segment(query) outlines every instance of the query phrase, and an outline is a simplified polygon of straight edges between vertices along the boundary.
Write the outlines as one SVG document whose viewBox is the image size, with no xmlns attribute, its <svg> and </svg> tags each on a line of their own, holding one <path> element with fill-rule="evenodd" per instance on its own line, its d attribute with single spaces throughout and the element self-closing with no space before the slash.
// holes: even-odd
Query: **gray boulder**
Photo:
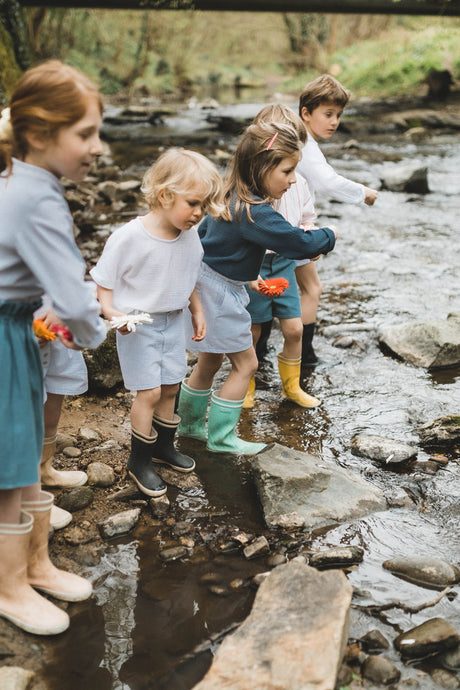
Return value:
<svg viewBox="0 0 460 690">
<path fill-rule="evenodd" d="M 313 568 L 298 562 L 292 562 L 275 568 L 263 581 L 258 590 L 251 613 L 237 631 L 227 637 L 217 651 L 212 666 L 202 681 L 195 686 L 195 690 L 253 690 L 257 688 L 268 690 L 305 690 L 310 687 L 319 690 L 330 690 L 335 687 L 337 676 L 346 647 L 349 629 L 349 609 L 353 589 L 341 571 L 328 571 L 320 573 Z"/>
<path fill-rule="evenodd" d="M 379 341 L 400 357 L 413 365 L 430 369 L 457 366 L 460 362 L 460 317 L 451 315 L 446 321 L 434 320 L 404 324 L 390 328 L 379 336 Z"/>
<path fill-rule="evenodd" d="M 424 194 L 430 193 L 427 176 L 427 166 L 421 166 L 418 162 L 406 165 L 397 165 L 389 167 L 383 170 L 381 178 L 382 187 L 391 191 Z"/>
<path fill-rule="evenodd" d="M 253 472 L 266 523 L 270 528 L 284 525 L 286 515 L 295 513 L 303 518 L 305 527 L 310 530 L 321 527 L 335 525 L 370 513 L 374 511 L 386 509 L 387 505 L 383 492 L 366 480 L 330 461 L 274 443 L 253 458 Z"/>
</svg>

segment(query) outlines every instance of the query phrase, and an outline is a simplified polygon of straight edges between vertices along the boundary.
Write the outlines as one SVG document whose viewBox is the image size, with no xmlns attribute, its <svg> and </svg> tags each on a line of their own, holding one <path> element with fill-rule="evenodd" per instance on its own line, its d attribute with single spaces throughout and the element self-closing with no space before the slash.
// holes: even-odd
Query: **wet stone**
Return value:
<svg viewBox="0 0 460 690">
<path fill-rule="evenodd" d="M 254 576 L 251 581 L 252 583 L 255 587 L 259 587 L 267 578 L 270 574 L 270 571 L 265 572 L 259 573 Z"/>
<path fill-rule="evenodd" d="M 93 462 L 87 467 L 86 471 L 88 476 L 88 482 L 90 485 L 104 487 L 112 486 L 114 484 L 115 480 L 114 472 L 111 466 L 100 462 Z"/>
<path fill-rule="evenodd" d="M 428 461 L 418 462 L 414 463 L 413 470 L 421 472 L 425 474 L 431 475 L 435 475 L 438 471 L 440 467 L 438 463 L 427 460 Z"/>
<path fill-rule="evenodd" d="M 3 690 L 26 690 L 35 674 L 22 668 L 12 666 L 0 668 L 0 688 Z"/>
<path fill-rule="evenodd" d="M 76 526 L 72 526 L 65 529 L 64 539 L 66 543 L 72 546 L 76 546 L 86 544 L 92 541 L 94 541 L 97 536 L 96 532 L 93 528 L 89 530 L 85 529 Z"/>
<path fill-rule="evenodd" d="M 250 559 L 262 556 L 268 554 L 270 550 L 269 544 L 267 540 L 264 536 L 259 537 L 253 542 L 244 548 L 243 552 L 246 559 Z"/>
<path fill-rule="evenodd" d="M 75 511 L 85 508 L 92 503 L 94 496 L 92 489 L 86 486 L 78 487 L 71 490 L 67 493 L 61 495 L 56 503 L 59 507 L 72 513 Z"/>
<path fill-rule="evenodd" d="M 375 652 L 386 649 L 389 649 L 390 645 L 388 641 L 380 631 L 376 629 L 369 631 L 364 635 L 360 638 L 360 642 L 364 650 L 368 652 Z"/>
<path fill-rule="evenodd" d="M 382 564 L 384 568 L 400 578 L 421 586 L 442 589 L 460 582 L 460 570 L 455 566 L 441 559 L 421 556 L 423 557 L 404 557 L 391 559 L 387 560 Z"/>
<path fill-rule="evenodd" d="M 344 547 L 336 547 L 315 553 L 310 556 L 309 563 L 312 566 L 319 569 L 349 566 L 362 562 L 364 552 L 362 548 L 355 546 L 348 546 Z"/>
<path fill-rule="evenodd" d="M 267 564 L 271 567 L 275 567 L 282 564 L 286 562 L 286 556 L 282 554 L 274 554 L 267 559 Z"/>
<path fill-rule="evenodd" d="M 438 660 L 445 669 L 456 671 L 460 671 L 460 645 L 459 647 L 447 651 L 438 657 Z"/>
<path fill-rule="evenodd" d="M 356 435 L 351 440 L 351 452 L 355 455 L 362 457 L 367 457 L 384 464 L 397 464 L 406 462 L 417 455 L 417 449 L 407 444 L 391 439 L 374 435 Z"/>
<path fill-rule="evenodd" d="M 161 559 L 165 562 L 169 562 L 173 561 L 178 560 L 187 556 L 188 552 L 187 548 L 181 545 L 180 546 L 170 547 L 160 551 L 159 555 Z"/>
<path fill-rule="evenodd" d="M 141 508 L 135 508 L 111 516 L 98 522 L 98 527 L 101 535 L 104 539 L 108 539 L 125 534 L 132 530 L 137 523 L 141 512 Z"/>
<path fill-rule="evenodd" d="M 173 535 L 177 536 L 189 534 L 193 529 L 193 525 L 191 523 L 184 521 L 178 521 L 174 526 L 172 530 Z"/>
<path fill-rule="evenodd" d="M 458 647 L 460 640 L 460 636 L 453 627 L 448 622 L 441 618 L 433 618 L 399 635 L 394 641 L 394 645 L 404 659 L 419 659 Z"/>
<path fill-rule="evenodd" d="M 170 503 L 169 499 L 165 493 L 164 495 L 156 498 L 151 498 L 149 502 L 150 509 L 153 516 L 158 517 L 162 517 L 166 515 L 170 509 Z"/>
<path fill-rule="evenodd" d="M 412 499 L 402 487 L 392 487 L 385 495 L 389 506 L 396 508 L 409 508 L 414 506 L 414 503 Z"/>
<path fill-rule="evenodd" d="M 195 545 L 195 544 L 194 540 L 190 537 L 185 536 L 181 536 L 179 539 L 180 544 L 184 546 L 189 549 L 193 549 Z"/>
<path fill-rule="evenodd" d="M 206 585 L 215 584 L 219 584 L 221 583 L 223 578 L 221 574 L 216 572 L 211 572 L 203 574 L 200 578 L 200 583 Z"/>
<path fill-rule="evenodd" d="M 374 655 L 369 655 L 364 662 L 362 671 L 363 677 L 375 683 L 380 684 L 387 685 L 391 683 L 396 682 L 400 679 L 401 673 L 391 661 L 382 656 Z"/>
<path fill-rule="evenodd" d="M 207 588 L 209 592 L 218 596 L 228 596 L 229 592 L 228 591 L 225 587 L 217 585 L 209 585 L 208 588 Z"/>
<path fill-rule="evenodd" d="M 454 690 L 460 687 L 460 682 L 456 676 L 448 671 L 441 669 L 435 669 L 429 674 L 436 685 L 437 685 L 448 690 Z"/>
</svg>

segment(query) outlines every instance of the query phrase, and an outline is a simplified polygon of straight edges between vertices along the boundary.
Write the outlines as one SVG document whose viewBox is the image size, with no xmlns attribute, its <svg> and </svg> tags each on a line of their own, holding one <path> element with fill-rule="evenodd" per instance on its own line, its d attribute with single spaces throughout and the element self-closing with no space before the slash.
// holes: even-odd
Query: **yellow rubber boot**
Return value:
<svg viewBox="0 0 460 690">
<path fill-rule="evenodd" d="M 300 378 L 301 358 L 295 360 L 287 359 L 281 355 L 278 355 L 278 361 L 279 371 L 283 386 L 282 389 L 282 395 L 286 398 L 294 402 L 300 406 L 308 408 L 315 407 L 320 404 L 320 400 L 314 397 L 309 395 L 300 388 Z"/>
<path fill-rule="evenodd" d="M 40 464 L 40 479 L 42 486 L 50 487 L 71 488 L 82 486 L 87 482 L 87 476 L 85 472 L 80 470 L 62 471 L 56 469 L 51 465 L 56 451 L 56 436 L 44 438 L 42 456 Z"/>
<path fill-rule="evenodd" d="M 242 406 L 244 408 L 253 408 L 255 403 L 255 392 L 256 386 L 255 381 L 255 377 L 252 377 L 249 383 L 248 389 Z"/>
</svg>

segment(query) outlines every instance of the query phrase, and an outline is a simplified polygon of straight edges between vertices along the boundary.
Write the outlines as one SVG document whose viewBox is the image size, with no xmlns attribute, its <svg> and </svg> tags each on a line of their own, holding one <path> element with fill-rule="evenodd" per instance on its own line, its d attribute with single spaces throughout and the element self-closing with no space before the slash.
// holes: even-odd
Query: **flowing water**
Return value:
<svg viewBox="0 0 460 690">
<path fill-rule="evenodd" d="M 316 349 L 325 363 L 303 379 L 306 390 L 323 400 L 320 407 L 310 412 L 280 400 L 281 387 L 275 364 L 281 336 L 275 327 L 270 355 L 273 367 L 258 390 L 255 409 L 243 411 L 240 432 L 244 438 L 277 442 L 326 457 L 375 483 L 387 493 L 403 488 L 414 499 L 414 508 L 393 508 L 306 538 L 306 548 L 316 550 L 336 545 L 356 544 L 364 548 L 364 561 L 348 575 L 360 606 L 398 601 L 418 605 L 434 599 L 437 593 L 401 580 L 382 568 L 383 560 L 397 556 L 422 555 L 439 557 L 460 566 L 460 460 L 458 450 L 450 449 L 447 463 L 433 476 L 422 469 L 432 450 L 420 446 L 416 427 L 437 417 L 460 411 L 460 368 L 434 372 L 410 366 L 380 349 L 376 335 L 386 327 L 416 320 L 445 319 L 450 312 L 460 312 L 460 245 L 458 238 L 460 175 L 460 135 L 436 132 L 416 145 L 400 134 L 374 135 L 360 141 L 360 149 L 345 152 L 341 147 L 347 136 L 337 133 L 337 141 L 322 147 L 331 163 L 347 176 L 377 187 L 385 160 L 419 161 L 428 167 L 430 194 L 420 196 L 382 190 L 373 208 L 316 200 L 322 224 L 334 223 L 341 233 L 334 252 L 316 264 L 323 284 Z M 168 491 L 171 501 L 176 501 L 181 519 L 191 522 L 200 534 L 191 558 L 164 564 L 157 555 L 166 542 L 155 527 L 141 528 L 109 545 L 99 565 L 89 570 L 96 589 L 93 600 L 72 607 L 72 627 L 55 646 L 55 654 L 45 670 L 49 689 L 184 690 L 194 687 L 209 667 L 219 634 L 246 617 L 256 592 L 248 583 L 253 575 L 267 569 L 265 558 L 247 562 L 239 552 L 215 553 L 206 548 L 207 535 L 218 525 L 233 525 L 252 535 L 266 530 L 251 477 L 250 462 L 208 454 L 197 441 L 183 440 L 180 445 L 196 457 L 200 486 L 189 492 Z M 410 615 L 395 607 L 378 619 L 353 606 L 350 635 L 354 638 L 378 627 L 391 643 L 397 634 L 435 616 L 447 619 L 460 633 L 460 604 L 456 596 L 445 597 L 435 606 Z M 419 446 L 418 466 L 397 472 L 350 454 L 350 440 L 357 433 L 376 434 Z M 404 667 L 391 645 L 386 655 L 398 665 L 405 679 L 416 678 L 422 689 L 435 687 L 421 664 Z M 320 329 L 336 325 L 336 334 L 351 333 L 354 341 L 348 350 L 333 346 L 334 338 L 323 335 Z M 201 142 L 225 149 L 235 138 L 207 134 Z M 211 593 L 202 578 L 208 573 L 223 588 L 222 595 Z M 182 116 L 192 131 L 193 112 Z M 166 132 L 168 144 L 176 140 Z M 121 156 L 119 143 L 113 151 Z"/>
</svg>

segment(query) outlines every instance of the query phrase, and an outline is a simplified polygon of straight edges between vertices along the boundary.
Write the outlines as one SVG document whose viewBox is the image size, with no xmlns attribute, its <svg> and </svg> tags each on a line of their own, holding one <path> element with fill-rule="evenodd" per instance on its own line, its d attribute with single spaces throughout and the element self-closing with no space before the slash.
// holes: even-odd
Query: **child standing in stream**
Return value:
<svg viewBox="0 0 460 690">
<path fill-rule="evenodd" d="M 270 249 L 289 258 L 309 258 L 331 251 L 335 246 L 336 233 L 328 227 L 305 231 L 290 224 L 272 206 L 273 201 L 280 198 L 296 180 L 295 169 L 300 159 L 302 144 L 293 126 L 276 123 L 260 123 L 249 126 L 240 139 L 231 162 L 229 175 L 224 188 L 224 210 L 217 219 L 207 216 L 200 226 L 199 231 L 204 251 L 202 267 L 197 289 L 209 328 L 206 338 L 196 344 L 189 342 L 188 347 L 199 351 L 197 363 L 188 380 L 182 384 L 178 411 L 182 419 L 179 431 L 181 435 L 207 440 L 207 447 L 212 451 L 251 455 L 263 449 L 265 444 L 244 441 L 236 435 L 236 428 L 250 380 L 257 368 L 257 358 L 252 344 L 251 319 L 246 307 L 249 299 L 244 284 L 257 279 L 266 249 Z M 223 361 L 224 353 L 230 359 L 231 370 L 220 391 L 211 393 L 213 380 Z M 206 414 L 210 393 L 211 397 L 207 431 Z"/>
<path fill-rule="evenodd" d="M 318 144 L 319 140 L 328 141 L 339 127 L 341 117 L 350 97 L 350 93 L 332 76 L 324 74 L 307 84 L 299 97 L 299 114 L 307 127 L 307 138 L 297 170 L 306 179 L 314 201 L 316 192 L 337 200 L 348 203 L 373 205 L 378 195 L 377 191 L 338 174 L 327 161 Z M 317 311 L 322 289 L 315 263 L 311 262 L 297 267 L 296 276 L 300 292 L 302 312 L 303 331 L 302 342 L 302 368 L 315 367 L 318 361 L 312 342 L 314 335 Z"/>
<path fill-rule="evenodd" d="M 196 226 L 205 213 L 216 214 L 221 210 L 221 178 L 215 166 L 201 154 L 189 150 L 173 148 L 163 153 L 145 174 L 142 187 L 149 210 L 146 215 L 136 218 L 117 230 L 109 237 L 99 261 L 90 273 L 96 283 L 99 302 L 106 318 L 131 317 L 143 312 L 149 315 L 151 321 L 138 324 L 131 332 L 126 324 L 117 328 L 117 349 L 125 387 L 137 392 L 131 408 L 131 451 L 127 467 L 129 475 L 147 496 L 157 497 L 166 493 L 166 485 L 156 472 L 152 461 L 167 464 L 176 471 L 187 473 L 194 469 L 195 463 L 192 458 L 179 452 L 174 446 L 174 438 L 180 419 L 174 411 L 177 392 L 186 372 L 185 309 L 189 308 L 193 326 L 193 340 L 198 343 L 206 336 L 206 324 L 202 307 L 195 288 L 203 253 Z"/>
</svg>

